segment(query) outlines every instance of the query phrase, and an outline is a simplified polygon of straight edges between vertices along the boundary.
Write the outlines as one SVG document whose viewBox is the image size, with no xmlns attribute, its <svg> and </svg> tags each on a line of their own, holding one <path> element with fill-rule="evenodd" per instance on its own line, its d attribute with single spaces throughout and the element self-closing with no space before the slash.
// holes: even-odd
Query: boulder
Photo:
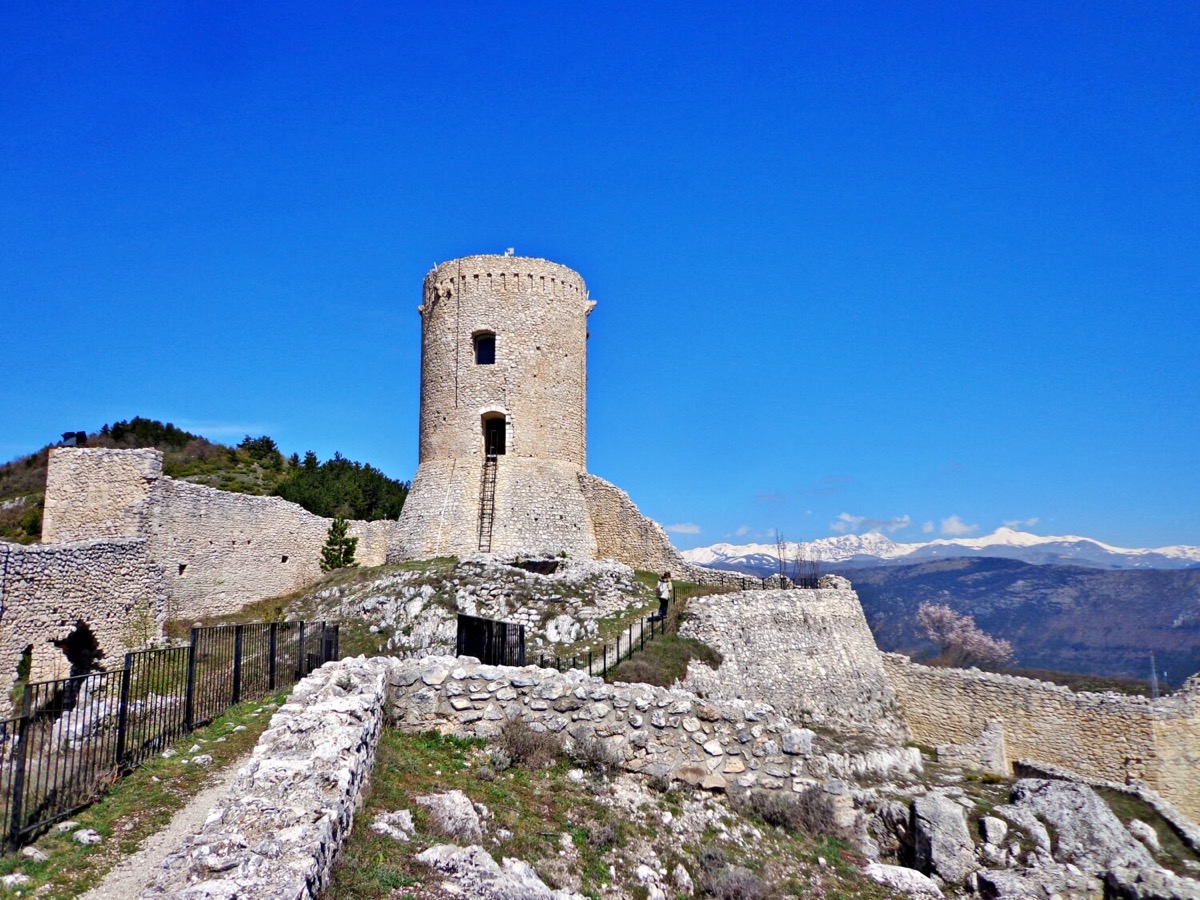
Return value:
<svg viewBox="0 0 1200 900">
<path fill-rule="evenodd" d="M 461 790 L 452 790 L 435 794 L 419 796 L 415 799 L 418 804 L 429 809 L 432 822 L 437 831 L 447 837 L 469 843 L 478 843 L 483 838 L 483 825 L 479 814 L 471 800 Z"/>
<path fill-rule="evenodd" d="M 567 891 L 550 889 L 526 862 L 505 858 L 502 865 L 496 863 L 489 853 L 480 846 L 461 847 L 443 844 L 433 846 L 416 856 L 417 861 L 429 866 L 447 876 L 455 892 L 480 900 L 584 900 L 582 895 Z"/>
<path fill-rule="evenodd" d="M 913 897 L 922 898 L 943 897 L 940 887 L 927 876 L 913 869 L 904 867 L 870 862 L 864 869 L 864 873 L 873 880 L 894 890 L 906 893 Z"/>
<path fill-rule="evenodd" d="M 1070 782 L 1041 779 L 1022 779 L 1015 784 L 1010 797 L 1013 806 L 1029 811 L 1053 829 L 1057 839 L 1052 851 L 1056 861 L 1073 863 L 1083 870 L 1098 874 L 1114 867 L 1154 868 L 1155 864 L 1148 851 L 1127 831 L 1113 812 L 1089 786 Z"/>
<path fill-rule="evenodd" d="M 1142 870 L 1135 867 L 1116 867 L 1107 872 L 1105 878 L 1105 897 L 1114 900 L 1200 900 L 1200 882 L 1179 876 L 1164 870 Z"/>
<path fill-rule="evenodd" d="M 916 868 L 926 874 L 935 874 L 950 884 L 960 884 L 978 867 L 974 855 L 974 847 L 969 833 L 963 808 L 952 798 L 943 793 L 935 791 L 912 801 L 910 832 L 912 836 Z"/>
</svg>

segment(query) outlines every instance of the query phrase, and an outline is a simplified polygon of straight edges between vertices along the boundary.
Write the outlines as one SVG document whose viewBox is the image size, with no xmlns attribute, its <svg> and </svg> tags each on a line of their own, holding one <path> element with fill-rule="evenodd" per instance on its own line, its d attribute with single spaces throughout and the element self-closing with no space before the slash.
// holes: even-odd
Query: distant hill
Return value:
<svg viewBox="0 0 1200 900">
<path fill-rule="evenodd" d="M 276 495 L 295 502 L 317 515 L 369 520 L 399 517 L 410 483 L 392 479 L 370 465 L 351 461 L 335 453 L 333 458 L 321 463 L 311 451 L 302 459 L 295 453 L 285 459 L 272 437 L 247 435 L 236 447 L 222 445 L 163 422 L 137 417 L 102 426 L 96 433 L 71 432 L 62 436 L 70 445 L 120 449 L 154 448 L 163 452 L 165 475 L 229 491 L 260 495 Z M 39 539 L 49 450 L 61 444 L 50 444 L 33 453 L 0 466 L 0 540 L 28 543 Z"/>
</svg>

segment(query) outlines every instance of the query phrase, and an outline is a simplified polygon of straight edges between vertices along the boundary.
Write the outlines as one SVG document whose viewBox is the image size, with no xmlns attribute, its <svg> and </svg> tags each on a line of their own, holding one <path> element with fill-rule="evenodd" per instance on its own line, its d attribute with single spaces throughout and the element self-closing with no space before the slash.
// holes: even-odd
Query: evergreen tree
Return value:
<svg viewBox="0 0 1200 900">
<path fill-rule="evenodd" d="M 339 516 L 334 519 L 327 533 L 327 540 L 321 552 L 320 567 L 322 571 L 327 572 L 342 568 L 358 566 L 354 559 L 358 541 L 358 537 L 348 537 L 348 520 Z"/>
</svg>

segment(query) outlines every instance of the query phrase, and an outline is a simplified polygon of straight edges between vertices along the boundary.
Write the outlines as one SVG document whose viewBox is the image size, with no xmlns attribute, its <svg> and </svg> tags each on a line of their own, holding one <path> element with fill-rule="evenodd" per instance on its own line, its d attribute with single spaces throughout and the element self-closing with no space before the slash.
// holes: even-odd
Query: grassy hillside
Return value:
<svg viewBox="0 0 1200 900">
<path fill-rule="evenodd" d="M 247 436 L 236 446 L 226 446 L 158 421 L 137 417 L 105 426 L 86 436 L 86 446 L 121 449 L 154 448 L 163 452 L 165 475 L 228 491 L 258 495 L 277 495 L 296 503 L 318 515 L 370 520 L 398 517 L 410 485 L 389 478 L 374 467 L 343 458 L 338 454 L 323 463 L 310 451 L 301 459 L 297 453 L 285 458 L 272 438 Z M 48 454 L 52 444 L 0 466 L 0 540 L 28 543 L 40 539 Z"/>
</svg>

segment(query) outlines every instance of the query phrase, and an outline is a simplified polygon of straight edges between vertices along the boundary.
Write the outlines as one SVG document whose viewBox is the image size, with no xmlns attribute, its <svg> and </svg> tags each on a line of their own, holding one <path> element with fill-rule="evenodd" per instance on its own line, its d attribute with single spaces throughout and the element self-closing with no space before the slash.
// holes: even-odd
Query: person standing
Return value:
<svg viewBox="0 0 1200 900">
<path fill-rule="evenodd" d="M 672 593 L 671 573 L 667 570 L 660 578 L 657 584 L 656 592 L 659 603 L 658 618 L 665 621 L 667 614 L 668 606 Z"/>
</svg>

